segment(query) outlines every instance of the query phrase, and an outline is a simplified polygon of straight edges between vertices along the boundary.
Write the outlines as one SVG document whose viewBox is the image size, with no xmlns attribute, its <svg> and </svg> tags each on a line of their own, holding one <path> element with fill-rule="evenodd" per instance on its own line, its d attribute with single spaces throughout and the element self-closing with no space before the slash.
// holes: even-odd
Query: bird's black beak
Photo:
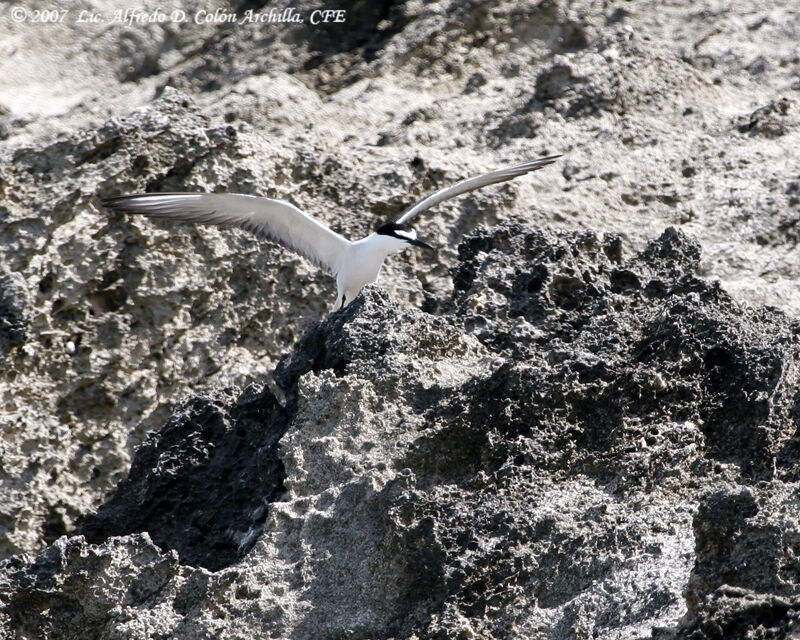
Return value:
<svg viewBox="0 0 800 640">
<path fill-rule="evenodd" d="M 416 239 L 409 239 L 406 241 L 415 246 L 421 247 L 435 252 L 436 250 L 434 247 L 420 240 Z"/>
</svg>

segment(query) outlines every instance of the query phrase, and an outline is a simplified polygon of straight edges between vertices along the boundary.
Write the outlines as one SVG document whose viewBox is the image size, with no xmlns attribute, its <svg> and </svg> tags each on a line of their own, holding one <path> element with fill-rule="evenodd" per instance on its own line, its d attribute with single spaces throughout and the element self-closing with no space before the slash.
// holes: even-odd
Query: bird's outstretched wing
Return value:
<svg viewBox="0 0 800 640">
<path fill-rule="evenodd" d="M 464 180 L 454 185 L 443 188 L 419 201 L 402 212 L 399 217 L 393 221 L 397 223 L 408 223 L 423 211 L 453 197 L 493 184 L 510 180 L 531 171 L 537 170 L 555 161 L 561 155 L 552 155 L 535 160 L 497 170 Z"/>
<path fill-rule="evenodd" d="M 312 218 L 288 202 L 240 194 L 152 193 L 114 197 L 102 200 L 103 205 L 111 210 L 169 220 L 217 225 L 224 227 L 241 227 L 297 253 L 334 274 L 339 270 L 342 258 L 349 244 L 347 240 Z"/>
</svg>

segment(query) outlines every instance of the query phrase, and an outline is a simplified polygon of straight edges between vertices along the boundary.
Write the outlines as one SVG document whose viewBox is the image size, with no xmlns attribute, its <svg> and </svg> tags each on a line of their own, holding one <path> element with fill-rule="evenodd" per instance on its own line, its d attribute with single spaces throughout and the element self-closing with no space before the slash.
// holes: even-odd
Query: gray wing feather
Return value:
<svg viewBox="0 0 800 640">
<path fill-rule="evenodd" d="M 340 267 L 342 258 L 349 244 L 347 240 L 312 218 L 290 203 L 283 201 L 238 194 L 156 193 L 114 197 L 103 200 L 103 205 L 111 210 L 169 220 L 216 225 L 223 227 L 240 227 L 295 252 L 335 275 Z"/>
<path fill-rule="evenodd" d="M 531 171 L 537 170 L 555 161 L 561 155 L 552 155 L 535 160 L 497 170 L 464 180 L 456 184 L 442 189 L 424 198 L 402 212 L 399 217 L 393 220 L 397 223 L 408 223 L 423 211 L 453 197 L 493 184 L 510 180 Z"/>
</svg>

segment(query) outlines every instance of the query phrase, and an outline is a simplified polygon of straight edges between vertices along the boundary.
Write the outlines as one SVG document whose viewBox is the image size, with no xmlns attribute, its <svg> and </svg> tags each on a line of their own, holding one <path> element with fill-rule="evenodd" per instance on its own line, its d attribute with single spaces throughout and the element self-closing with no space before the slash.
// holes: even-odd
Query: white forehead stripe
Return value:
<svg viewBox="0 0 800 640">
<path fill-rule="evenodd" d="M 408 239 L 413 240 L 417 239 L 417 235 L 415 230 L 411 229 L 407 231 L 399 229 L 394 231 L 395 235 Z"/>
</svg>

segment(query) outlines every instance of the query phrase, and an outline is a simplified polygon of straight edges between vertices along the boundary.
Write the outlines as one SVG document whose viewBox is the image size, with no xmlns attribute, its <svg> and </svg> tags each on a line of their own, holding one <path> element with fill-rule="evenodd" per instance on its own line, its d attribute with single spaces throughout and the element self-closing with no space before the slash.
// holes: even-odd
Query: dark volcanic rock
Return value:
<svg viewBox="0 0 800 640">
<path fill-rule="evenodd" d="M 797 637 L 797 630 L 800 626 L 800 600 L 797 596 L 785 598 L 773 595 L 754 593 L 750 590 L 724 586 L 720 588 L 709 596 L 691 618 L 691 622 L 683 627 L 674 637 L 695 640 L 708 640 L 722 638 L 726 640 L 748 640 L 755 637 L 767 640 L 783 640 Z"/>
<path fill-rule="evenodd" d="M 24 278 L 18 272 L 0 276 L 0 361 L 2 361 L 2 355 L 6 348 L 23 344 L 25 340 L 26 328 L 29 320 L 30 310 L 30 298 Z"/>
<path fill-rule="evenodd" d="M 2 633 L 4 638 L 94 638 L 109 637 L 109 620 L 114 617 L 113 608 L 126 604 L 144 605 L 157 599 L 159 593 L 169 586 L 180 569 L 175 553 L 162 554 L 145 535 L 114 539 L 102 546 L 88 545 L 82 537 L 61 538 L 28 565 L 16 557 L 5 563 L 0 588 L 5 606 Z"/>
<path fill-rule="evenodd" d="M 229 566 L 249 550 L 258 538 L 266 518 L 267 505 L 281 495 L 285 476 L 282 463 L 277 455 L 277 444 L 289 422 L 287 414 L 268 389 L 249 388 L 229 405 L 207 397 L 193 398 L 157 433 L 151 435 L 137 451 L 127 478 L 121 482 L 114 496 L 97 511 L 84 519 L 80 531 L 89 542 L 98 544 L 110 537 L 146 531 L 154 542 L 165 549 L 175 549 L 184 563 L 216 570 Z"/>
<path fill-rule="evenodd" d="M 98 597 L 68 577 L 82 566 L 77 560 L 47 560 L 66 544 L 84 554 L 139 554 L 139 540 L 107 537 L 146 530 L 165 554 L 162 561 L 127 560 L 126 584 L 146 580 L 153 562 L 166 568 L 162 580 L 172 585 L 144 601 L 119 597 L 79 629 L 129 620 L 133 606 L 181 639 L 210 626 L 218 608 L 250 630 L 297 638 L 340 637 L 572 637 L 576 627 L 598 637 L 739 637 L 741 624 L 773 638 L 792 627 L 800 591 L 796 521 L 777 518 L 797 500 L 793 475 L 799 462 L 787 449 L 797 429 L 796 393 L 800 327 L 775 310 L 741 308 L 717 286 L 694 276 L 700 255 L 696 244 L 672 228 L 632 258 L 623 258 L 618 237 L 587 232 L 553 233 L 508 223 L 492 229 L 479 229 L 462 243 L 451 300 L 438 303 L 438 314 L 399 310 L 378 287 L 367 287 L 353 304 L 310 327 L 274 372 L 287 400 L 283 409 L 268 390 L 248 390 L 232 403 L 196 397 L 144 444 L 116 495 L 83 525 L 89 541 L 61 541 L 30 565 L 15 559 L 7 568 L 4 616 L 20 634 L 46 625 L 48 638 L 66 638 L 48 604 L 80 595 L 91 604 Z M 219 570 L 197 591 L 198 570 L 169 563 L 169 548 L 177 551 L 182 562 Z M 20 614 L 20 606 L 29 607 L 36 588 L 38 619 Z M 179 594 L 190 589 L 196 608 L 187 611 Z M 232 626 L 218 637 L 236 637 Z"/>
</svg>

